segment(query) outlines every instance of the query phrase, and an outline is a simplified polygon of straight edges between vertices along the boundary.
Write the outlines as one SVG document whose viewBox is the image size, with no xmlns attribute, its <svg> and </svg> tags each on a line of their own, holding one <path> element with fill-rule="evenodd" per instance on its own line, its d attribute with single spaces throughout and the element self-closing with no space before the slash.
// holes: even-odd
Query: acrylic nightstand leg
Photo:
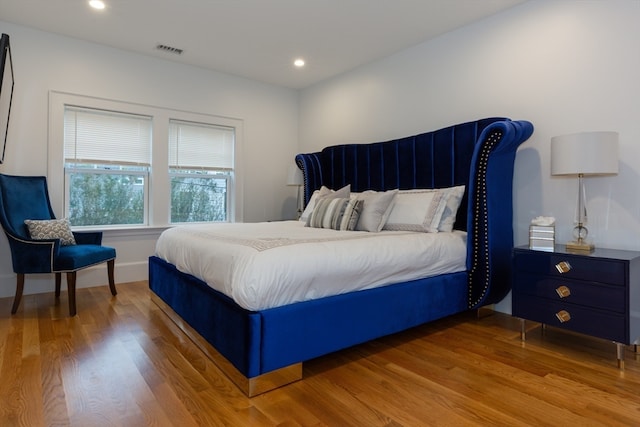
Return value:
<svg viewBox="0 0 640 427">
<path fill-rule="evenodd" d="M 625 345 L 621 343 L 616 342 L 617 354 L 618 367 L 619 369 L 624 370 L 625 366 L 624 357 Z"/>
</svg>

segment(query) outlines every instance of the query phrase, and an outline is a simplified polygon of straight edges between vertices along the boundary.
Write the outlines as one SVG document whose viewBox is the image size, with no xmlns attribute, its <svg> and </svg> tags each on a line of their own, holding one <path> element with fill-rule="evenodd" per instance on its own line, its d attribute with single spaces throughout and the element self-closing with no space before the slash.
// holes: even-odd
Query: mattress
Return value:
<svg viewBox="0 0 640 427">
<path fill-rule="evenodd" d="M 163 231 L 156 244 L 156 255 L 175 266 L 179 271 L 190 274 L 204 281 L 210 286 L 232 298 L 236 303 L 247 310 L 256 311 L 313 299 L 438 275 L 466 271 L 466 233 L 454 230 L 450 233 L 426 233 L 395 231 L 384 231 L 377 233 L 354 231 L 342 231 L 305 227 L 302 221 L 280 221 L 276 222 L 250 223 L 200 224 L 179 226 Z"/>
</svg>

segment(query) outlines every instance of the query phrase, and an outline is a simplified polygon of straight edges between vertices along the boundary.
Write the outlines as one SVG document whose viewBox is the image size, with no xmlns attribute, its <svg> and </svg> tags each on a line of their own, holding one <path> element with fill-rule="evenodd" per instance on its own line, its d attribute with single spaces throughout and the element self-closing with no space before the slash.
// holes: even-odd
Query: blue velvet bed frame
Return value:
<svg viewBox="0 0 640 427">
<path fill-rule="evenodd" d="M 252 396 L 301 378 L 303 361 L 447 316 L 500 301 L 510 290 L 510 256 L 513 243 L 512 218 L 512 180 L 515 154 L 518 146 L 533 133 L 533 125 L 526 121 L 513 121 L 503 118 L 487 118 L 396 140 L 369 144 L 352 144 L 327 147 L 320 152 L 296 155 L 296 163 L 303 170 L 305 202 L 322 185 L 336 189 L 350 183 L 352 191 L 447 187 L 465 184 L 466 189 L 454 228 L 468 231 L 467 271 L 417 280 L 254 312 L 245 310 L 195 277 L 181 273 L 172 265 L 155 256 L 149 258 L 149 284 L 156 302 L 214 361 L 247 395 Z"/>
</svg>

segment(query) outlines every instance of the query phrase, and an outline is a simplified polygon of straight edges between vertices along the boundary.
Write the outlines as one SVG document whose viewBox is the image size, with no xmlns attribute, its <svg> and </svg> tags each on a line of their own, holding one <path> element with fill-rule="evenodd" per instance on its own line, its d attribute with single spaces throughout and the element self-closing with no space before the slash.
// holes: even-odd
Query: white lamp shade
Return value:
<svg viewBox="0 0 640 427">
<path fill-rule="evenodd" d="M 287 181 L 287 185 L 303 185 L 303 176 L 302 171 L 296 166 L 298 165 L 291 165 L 288 170 Z"/>
<path fill-rule="evenodd" d="M 609 175 L 618 173 L 618 132 L 601 131 L 603 132 L 585 132 L 551 137 L 551 175 Z"/>
</svg>

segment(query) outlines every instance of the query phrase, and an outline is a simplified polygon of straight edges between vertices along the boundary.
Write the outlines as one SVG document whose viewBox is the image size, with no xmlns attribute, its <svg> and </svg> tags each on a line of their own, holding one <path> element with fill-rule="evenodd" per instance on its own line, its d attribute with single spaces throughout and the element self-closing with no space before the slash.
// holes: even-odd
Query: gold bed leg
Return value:
<svg viewBox="0 0 640 427">
<path fill-rule="evenodd" d="M 243 393 L 249 397 L 253 397 L 299 380 L 302 379 L 302 363 L 295 364 L 251 378 L 246 377 L 196 331 L 189 325 L 169 306 L 159 297 L 151 291 L 151 299 L 194 343 Z"/>
</svg>

